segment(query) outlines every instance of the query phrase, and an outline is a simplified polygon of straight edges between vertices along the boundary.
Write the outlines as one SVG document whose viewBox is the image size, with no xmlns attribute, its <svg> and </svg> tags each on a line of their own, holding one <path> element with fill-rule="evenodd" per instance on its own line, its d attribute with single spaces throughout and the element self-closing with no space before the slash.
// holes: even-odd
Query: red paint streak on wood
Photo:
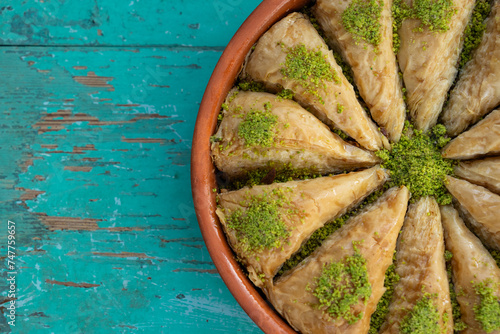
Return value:
<svg viewBox="0 0 500 334">
<path fill-rule="evenodd" d="M 82 84 L 86 86 L 93 87 L 108 88 L 108 90 L 114 90 L 114 88 L 111 84 L 107 83 L 111 81 L 115 78 L 111 77 L 97 76 L 94 71 L 89 71 L 86 76 L 73 76 L 73 79 L 77 82 Z"/>
<path fill-rule="evenodd" d="M 34 164 L 34 160 L 43 160 L 43 157 L 33 157 L 33 155 L 32 153 L 28 153 L 27 156 L 28 157 L 20 166 L 23 173 L 27 172 L 27 169 Z"/>
<path fill-rule="evenodd" d="M 58 148 L 58 145 L 56 144 L 42 144 L 41 147 L 43 148 L 54 149 Z"/>
<path fill-rule="evenodd" d="M 35 312 L 29 315 L 31 317 L 47 317 L 48 319 L 48 316 L 42 312 Z"/>
<path fill-rule="evenodd" d="M 112 267 L 112 269 L 121 270 L 123 270 L 123 268 L 119 267 Z"/>
<path fill-rule="evenodd" d="M 101 200 L 99 199 L 91 199 L 88 201 L 93 202 L 95 202 Z"/>
<path fill-rule="evenodd" d="M 44 281 L 49 284 L 59 285 L 71 287 L 87 288 L 98 287 L 101 285 L 97 284 L 85 283 L 65 282 L 47 279 Z"/>
<path fill-rule="evenodd" d="M 43 176 L 41 175 L 35 175 L 34 180 L 39 181 L 43 181 L 47 179 Z"/>
<path fill-rule="evenodd" d="M 65 165 L 64 170 L 67 170 L 75 172 L 90 172 L 93 168 L 94 167 L 86 166 L 66 166 Z"/>
<path fill-rule="evenodd" d="M 35 62 L 33 61 L 28 61 L 28 65 L 31 66 L 35 64 Z"/>
<path fill-rule="evenodd" d="M 135 107 L 140 106 L 140 104 L 116 104 L 117 107 Z"/>
<path fill-rule="evenodd" d="M 102 158 L 83 158 L 82 161 L 93 162 L 95 162 L 101 159 Z"/>
<path fill-rule="evenodd" d="M 73 153 L 76 154 L 80 154 L 85 152 L 83 151 L 96 151 L 96 149 L 94 145 L 92 144 L 88 144 L 84 146 L 74 146 L 73 149 Z"/>
<path fill-rule="evenodd" d="M 51 131 L 58 131 L 64 129 L 66 124 L 72 124 L 78 122 L 88 122 L 89 125 L 98 126 L 113 125 L 128 124 L 136 122 L 140 120 L 149 119 L 158 119 L 171 118 L 168 116 L 164 116 L 157 114 L 136 114 L 131 120 L 117 121 L 101 121 L 97 118 L 84 113 L 77 113 L 73 114 L 71 109 L 66 109 L 62 110 L 58 110 L 53 113 L 45 114 L 42 119 L 33 125 L 33 128 L 38 128 L 38 132 L 39 134 Z M 50 153 L 67 153 L 69 152 L 57 151 L 47 152 Z"/>
<path fill-rule="evenodd" d="M 76 70 L 86 70 L 87 68 L 87 66 L 74 66 L 72 67 Z"/>
<path fill-rule="evenodd" d="M 93 255 L 100 256 L 116 257 L 123 258 L 129 258 L 133 257 L 138 258 L 144 258 L 154 259 L 155 257 L 148 256 L 147 254 L 143 253 L 123 252 L 123 251 L 119 253 L 103 252 L 92 252 Z"/>
<path fill-rule="evenodd" d="M 101 29 L 98 29 L 97 32 L 98 36 L 103 36 L 103 33 Z"/>
<path fill-rule="evenodd" d="M 99 219 L 95 219 L 85 218 L 87 219 L 69 217 L 65 217 L 49 216 L 44 213 L 37 213 L 40 217 L 41 221 L 45 224 L 50 231 L 63 230 L 79 230 L 94 231 L 99 229 L 97 222 L 103 220 Z"/>
<path fill-rule="evenodd" d="M 171 218 L 175 221 L 186 221 L 186 218 L 177 218 L 173 217 Z"/>
<path fill-rule="evenodd" d="M 42 73 L 48 73 L 51 71 L 47 70 L 43 70 L 37 69 L 37 72 Z"/>
<path fill-rule="evenodd" d="M 20 196 L 20 199 L 21 201 L 32 200 L 36 198 L 38 196 L 44 193 L 45 193 L 45 191 L 41 191 L 29 189 L 27 189 L 20 187 L 16 187 L 15 190 L 21 191 L 25 192 Z"/>
<path fill-rule="evenodd" d="M 0 300 L 0 305 L 7 303 L 13 300 L 17 300 L 17 298 L 11 298 L 5 297 L 1 299 Z"/>
<path fill-rule="evenodd" d="M 131 143 L 159 143 L 163 144 L 167 141 L 165 139 L 159 138 L 125 138 L 123 135 L 121 140 L 122 142 Z"/>
</svg>

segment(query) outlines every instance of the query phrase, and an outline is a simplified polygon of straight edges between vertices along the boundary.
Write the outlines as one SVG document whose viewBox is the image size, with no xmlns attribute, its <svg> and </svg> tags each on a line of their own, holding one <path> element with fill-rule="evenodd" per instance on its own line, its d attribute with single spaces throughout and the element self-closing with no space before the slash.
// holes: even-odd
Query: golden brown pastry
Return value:
<svg viewBox="0 0 500 334">
<path fill-rule="evenodd" d="M 407 102 L 411 117 L 417 129 L 426 131 L 436 124 L 439 115 L 442 109 L 447 93 L 453 82 L 457 72 L 457 64 L 462 47 L 461 37 L 471 16 L 475 1 L 467 0 L 454 0 L 453 5 L 456 10 L 449 23 L 449 29 L 445 31 L 432 31 L 427 27 L 422 27 L 421 20 L 413 18 L 404 20 L 398 32 L 401 40 L 401 44 L 398 54 L 398 59 L 407 93 Z M 409 0 L 403 0 L 408 6 L 413 7 L 419 1 Z"/>
<path fill-rule="evenodd" d="M 443 112 L 442 117 L 443 122 L 447 129 L 449 135 L 454 136 L 458 135 L 470 125 L 475 123 L 482 117 L 500 104 L 500 0 L 494 0 L 491 12 L 486 24 L 486 28 L 480 44 L 474 54 L 472 59 L 466 64 L 461 73 L 458 81 L 450 96 L 449 102 Z"/>
<path fill-rule="evenodd" d="M 392 17 L 391 12 L 392 0 L 385 0 L 380 3 L 372 2 L 375 11 L 379 12 L 380 17 L 377 23 L 370 20 L 358 21 L 367 24 L 379 25 L 378 36 L 371 37 L 350 33 L 351 27 L 342 22 L 346 20 L 350 24 L 348 18 L 355 15 L 356 7 L 365 4 L 355 0 L 342 1 L 334 0 L 318 0 L 313 8 L 313 12 L 323 30 L 328 38 L 328 43 L 335 49 L 339 50 L 344 58 L 351 67 L 356 85 L 361 96 L 369 108 L 373 118 L 388 134 L 389 140 L 398 141 L 401 135 L 406 115 L 406 111 L 402 93 L 402 87 L 393 47 Z"/>
<path fill-rule="evenodd" d="M 486 250 L 477 237 L 467 229 L 457 211 L 450 206 L 443 206 L 441 211 L 446 247 L 452 254 L 452 277 L 461 313 L 461 319 L 468 327 L 460 333 L 467 334 L 480 334 L 485 333 L 496 334 L 500 333 L 500 314 L 494 303 L 500 303 L 500 271 L 490 253 Z"/>
<path fill-rule="evenodd" d="M 453 159 L 470 159 L 487 155 L 495 155 L 500 153 L 500 109 L 498 109 L 493 111 L 484 119 L 478 123 L 469 130 L 463 133 L 448 143 L 448 145 L 444 147 L 442 153 L 443 157 Z"/>
<path fill-rule="evenodd" d="M 262 82 L 270 91 L 278 91 L 283 88 L 292 90 L 295 94 L 294 99 L 331 127 L 340 129 L 357 141 L 360 145 L 370 150 L 374 151 L 388 145 L 388 141 L 381 133 L 358 102 L 352 86 L 343 75 L 341 69 L 336 63 L 332 53 L 310 22 L 302 13 L 292 13 L 274 25 L 259 39 L 244 68 L 243 73 L 255 81 Z"/>
<path fill-rule="evenodd" d="M 451 304 L 444 255 L 445 248 L 439 206 L 433 197 L 423 197 L 415 203 L 410 205 L 404 223 L 402 231 L 397 243 L 396 264 L 396 272 L 401 278 L 394 288 L 394 293 L 386 320 L 379 333 L 390 333 L 397 334 L 401 333 L 401 328 L 412 328 L 415 323 L 422 322 L 430 326 L 427 332 L 448 333 L 453 333 L 453 324 Z M 427 313 L 428 317 L 424 318 L 416 313 L 424 311 Z"/>
<path fill-rule="evenodd" d="M 460 177 L 467 180 L 472 183 L 482 186 L 497 194 L 500 194 L 500 157 L 493 157 L 484 159 L 469 161 L 461 161 L 458 166 L 455 167 L 455 174 Z"/>
<path fill-rule="evenodd" d="M 461 211 L 464 215 L 469 225 L 478 237 L 488 246 L 495 249 L 500 250 L 500 196 L 491 192 L 483 187 L 471 184 L 467 181 L 458 179 L 447 175 L 447 182 L 446 186 L 449 191 L 457 200 Z"/>
<path fill-rule="evenodd" d="M 385 194 L 363 212 L 347 221 L 345 225 L 328 237 L 318 249 L 296 267 L 286 273 L 277 280 L 273 288 L 268 291 L 269 298 L 274 306 L 288 321 L 294 328 L 302 333 L 367 333 L 371 316 L 385 290 L 383 284 L 385 272 L 391 263 L 397 237 L 403 223 L 409 197 L 408 188 L 390 188 Z"/>
<path fill-rule="evenodd" d="M 267 167 L 271 164 L 278 169 L 283 166 L 288 165 L 296 169 L 305 169 L 318 173 L 325 174 L 363 167 L 373 166 L 378 162 L 378 158 L 371 153 L 347 143 L 331 132 L 328 127 L 294 101 L 279 99 L 273 94 L 258 92 L 235 92 L 230 93 L 226 104 L 227 108 L 223 112 L 224 117 L 217 132 L 214 136 L 215 140 L 212 144 L 212 154 L 216 166 L 230 177 L 241 176 L 250 170 Z"/>
</svg>

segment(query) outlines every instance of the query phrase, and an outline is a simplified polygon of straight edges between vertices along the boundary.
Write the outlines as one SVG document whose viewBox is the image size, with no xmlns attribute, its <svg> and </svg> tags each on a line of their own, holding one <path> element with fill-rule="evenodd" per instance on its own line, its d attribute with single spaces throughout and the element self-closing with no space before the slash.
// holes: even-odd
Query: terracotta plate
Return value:
<svg viewBox="0 0 500 334">
<path fill-rule="evenodd" d="M 210 136 L 214 134 L 220 108 L 227 94 L 234 84 L 246 56 L 252 46 L 258 39 L 270 26 L 289 13 L 302 7 L 311 0 L 264 0 L 245 21 L 231 40 L 222 55 L 210 79 L 202 100 L 196 122 L 193 140 L 191 162 L 191 179 L 194 204 L 201 231 L 209 252 L 218 271 L 231 292 L 238 302 L 256 324 L 266 333 L 296 333 L 266 301 L 253 284 L 249 280 L 236 261 L 234 255 L 227 242 L 221 226 L 215 214 L 216 205 L 215 200 L 215 195 L 212 189 L 216 188 L 215 171 L 210 155 Z"/>
</svg>

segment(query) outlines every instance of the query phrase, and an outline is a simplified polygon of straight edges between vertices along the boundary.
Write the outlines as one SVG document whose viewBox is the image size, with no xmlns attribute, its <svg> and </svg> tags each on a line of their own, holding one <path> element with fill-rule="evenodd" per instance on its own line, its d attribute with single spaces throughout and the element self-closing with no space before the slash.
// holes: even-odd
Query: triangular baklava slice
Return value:
<svg viewBox="0 0 500 334">
<path fill-rule="evenodd" d="M 383 285 L 385 273 L 391 263 L 398 234 L 403 223 L 409 197 L 409 192 L 406 187 L 390 189 L 375 202 L 358 215 L 351 218 L 342 227 L 327 238 L 319 248 L 297 266 L 281 276 L 267 293 L 273 305 L 288 321 L 294 328 L 304 334 L 309 333 L 368 333 L 370 318 L 385 290 Z"/>
<path fill-rule="evenodd" d="M 231 177 L 240 176 L 251 170 L 272 166 L 278 170 L 286 166 L 290 166 L 295 169 L 305 169 L 313 173 L 325 174 L 375 165 L 379 160 L 372 153 L 346 143 L 338 136 L 331 132 L 328 127 L 294 101 L 281 99 L 271 93 L 232 91 L 224 106 L 223 117 L 217 133 L 213 136 L 212 153 L 216 167 Z"/>
<path fill-rule="evenodd" d="M 465 161 L 460 162 L 455 168 L 455 174 L 460 177 L 467 180 L 472 183 L 482 186 L 497 194 L 500 194 L 500 157 L 493 157 L 479 160 Z"/>
<path fill-rule="evenodd" d="M 471 124 L 475 123 L 483 116 L 500 104 L 500 0 L 494 0 L 491 12 L 486 25 L 486 30 L 478 47 L 473 56 L 472 60 L 466 64 L 455 87 L 451 92 L 449 101 L 443 112 L 442 117 L 443 122 L 446 127 L 449 135 L 455 136 L 459 134 Z"/>
<path fill-rule="evenodd" d="M 393 21 L 391 13 L 392 0 L 350 0 L 346 1 L 330 0 L 318 0 L 313 8 L 313 12 L 323 30 L 328 38 L 328 42 L 334 49 L 339 50 L 343 57 L 351 67 L 356 85 L 362 98 L 367 105 L 374 120 L 388 133 L 388 137 L 394 141 L 398 141 L 401 135 L 406 117 L 406 108 L 403 100 L 401 79 L 393 50 Z"/>
<path fill-rule="evenodd" d="M 472 229 L 481 239 L 488 246 L 495 249 L 500 250 L 500 196 L 491 192 L 485 188 L 471 183 L 467 181 L 458 179 L 447 175 L 447 181 L 445 184 L 450 193 L 455 197 L 459 204 L 459 208 Z"/>
<path fill-rule="evenodd" d="M 469 130 L 463 133 L 448 143 L 448 145 L 444 147 L 442 155 L 446 158 L 455 159 L 471 159 L 482 156 L 489 155 L 495 155 L 500 153 L 500 109 L 498 109 L 493 111 Z"/>
<path fill-rule="evenodd" d="M 468 230 L 456 210 L 450 206 L 441 207 L 442 220 L 447 251 L 452 253 L 451 263 L 454 288 L 460 308 L 462 322 L 468 327 L 460 333 L 471 334 L 481 334 L 485 333 L 494 334 L 500 334 L 500 270 L 492 256 L 473 233 Z"/>
<path fill-rule="evenodd" d="M 418 0 L 402 0 L 398 1 L 412 16 L 404 20 L 398 32 L 401 41 L 401 45 L 398 53 L 398 61 L 401 69 L 406 90 L 407 102 L 411 117 L 417 129 L 426 131 L 436 124 L 438 117 L 441 112 L 447 93 L 453 82 L 457 73 L 457 65 L 463 43 L 462 36 L 474 8 L 474 1 L 468 0 L 442 0 L 438 1 Z M 401 8 L 400 12 L 406 10 Z"/>
<path fill-rule="evenodd" d="M 400 277 L 394 288 L 394 293 L 386 320 L 380 329 L 380 334 L 419 333 L 424 333 L 415 330 L 422 329 L 427 333 L 453 333 L 453 323 L 450 296 L 444 256 L 445 248 L 439 206 L 433 197 L 423 197 L 415 203 L 410 205 L 397 246 L 395 271 Z"/>
</svg>

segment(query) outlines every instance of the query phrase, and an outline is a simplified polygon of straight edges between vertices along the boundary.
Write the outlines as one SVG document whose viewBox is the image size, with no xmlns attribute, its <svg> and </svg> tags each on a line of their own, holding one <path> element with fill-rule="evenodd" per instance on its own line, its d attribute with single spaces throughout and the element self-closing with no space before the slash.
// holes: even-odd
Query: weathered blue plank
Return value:
<svg viewBox="0 0 500 334">
<path fill-rule="evenodd" d="M 17 317 L 15 333 L 97 333 L 122 332 L 168 333 L 197 333 L 205 331 L 259 333 L 258 329 L 235 302 L 218 275 L 201 238 L 192 206 L 189 178 L 189 159 L 193 126 L 203 91 L 220 52 L 186 48 L 78 48 L 5 47 L 0 49 L 0 74 L 7 84 L 2 86 L 0 97 L 0 209 L 3 229 L 7 218 L 16 222 L 19 254 L 16 260 L 18 266 Z M 0 272 L 0 303 L 5 302 L 6 271 Z M 5 255 L 6 235 L 2 230 L 0 234 L 1 257 Z M 4 316 L 0 320 L 0 332 L 10 331 Z"/>
<path fill-rule="evenodd" d="M 187 45 L 209 47 L 224 47 L 234 32 L 234 27 L 238 27 L 249 13 L 257 6 L 260 1 L 228 0 L 142 0 L 114 1 L 46 0 L 44 1 L 2 1 L 0 11 L 3 24 L 0 28 L 0 43 L 10 45 L 140 45 L 148 46 L 155 45 Z"/>
</svg>

